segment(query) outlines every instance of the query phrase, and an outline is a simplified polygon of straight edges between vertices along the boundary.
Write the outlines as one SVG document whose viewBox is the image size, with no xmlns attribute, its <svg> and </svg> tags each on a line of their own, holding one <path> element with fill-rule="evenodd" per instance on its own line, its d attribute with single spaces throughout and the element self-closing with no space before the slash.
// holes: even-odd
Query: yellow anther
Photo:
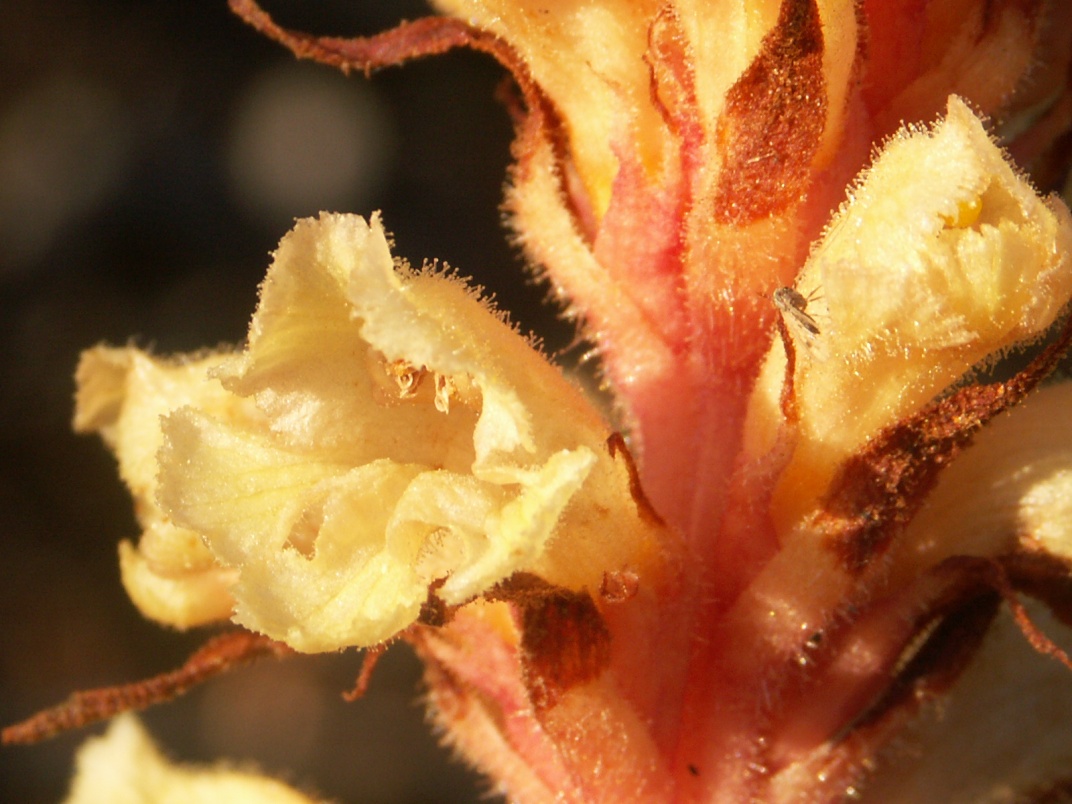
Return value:
<svg viewBox="0 0 1072 804">
<path fill-rule="evenodd" d="M 959 203 L 954 216 L 941 215 L 943 221 L 948 228 L 967 228 L 976 223 L 980 216 L 982 208 L 982 200 L 980 196 L 976 196 L 970 200 Z"/>
</svg>

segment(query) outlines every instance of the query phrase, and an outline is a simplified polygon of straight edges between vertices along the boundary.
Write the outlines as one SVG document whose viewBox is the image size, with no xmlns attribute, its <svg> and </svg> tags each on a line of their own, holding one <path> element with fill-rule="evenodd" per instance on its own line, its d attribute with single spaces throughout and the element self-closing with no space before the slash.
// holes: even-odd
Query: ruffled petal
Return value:
<svg viewBox="0 0 1072 804">
<path fill-rule="evenodd" d="M 644 509 L 624 447 L 615 447 L 599 414 L 540 354 L 457 279 L 434 271 L 415 272 L 393 261 L 379 220 L 327 214 L 300 223 L 282 243 L 263 286 L 245 350 L 186 363 L 157 362 L 134 350 L 97 350 L 86 357 L 81 375 L 80 428 L 100 430 L 121 456 L 124 475 L 143 503 L 146 532 L 138 549 L 123 547 L 124 577 L 135 601 L 149 615 L 177 624 L 231 613 L 243 625 L 307 652 L 384 642 L 415 621 L 431 594 L 447 606 L 467 603 L 517 571 L 535 572 L 550 584 L 598 589 L 605 572 L 640 563 L 659 574 L 661 525 Z M 198 598 L 218 579 L 226 580 L 229 596 Z"/>
<path fill-rule="evenodd" d="M 229 618 L 234 604 L 229 590 L 235 579 L 234 571 L 221 566 L 196 532 L 176 525 L 157 502 L 158 478 L 157 453 L 163 442 L 161 418 L 179 407 L 192 405 L 237 419 L 256 414 L 251 406 L 227 393 L 219 383 L 208 379 L 208 373 L 226 359 L 225 355 L 194 356 L 188 360 L 161 360 L 134 348 L 97 347 L 83 354 L 78 370 L 75 429 L 80 432 L 98 431 L 117 456 L 120 474 L 135 498 L 135 512 L 144 532 L 137 546 L 125 541 L 120 546 L 121 577 L 128 594 L 146 617 L 182 629 Z"/>
</svg>

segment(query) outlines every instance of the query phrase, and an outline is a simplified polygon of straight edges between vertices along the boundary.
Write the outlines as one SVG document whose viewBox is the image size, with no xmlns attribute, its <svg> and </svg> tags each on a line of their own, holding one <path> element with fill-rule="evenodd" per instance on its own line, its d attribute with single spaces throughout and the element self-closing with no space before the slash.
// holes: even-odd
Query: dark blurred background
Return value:
<svg viewBox="0 0 1072 804">
<path fill-rule="evenodd" d="M 209 634 L 169 632 L 139 617 L 118 582 L 116 544 L 138 533 L 112 459 L 96 438 L 76 437 L 70 430 L 74 370 L 80 350 L 99 342 L 134 343 L 165 353 L 242 340 L 271 251 L 295 219 L 325 210 L 382 213 L 400 254 L 416 263 L 436 256 L 488 288 L 523 327 L 541 334 L 552 351 L 568 344 L 571 332 L 541 303 L 545 292 L 525 281 L 519 257 L 508 247 L 499 211 L 511 130 L 506 114 L 493 97 L 503 73 L 488 58 L 458 52 L 380 73 L 370 81 L 295 59 L 230 15 L 223 0 L 178 3 L 159 0 L 7 0 L 0 25 L 0 535 L 0 721 L 8 725 L 81 689 L 137 680 L 178 666 Z M 340 700 L 360 667 L 357 653 L 262 661 L 143 714 L 145 722 L 165 751 L 181 761 L 246 760 L 330 799 L 355 802 L 474 801 L 487 787 L 437 745 L 419 705 L 420 669 L 406 646 L 397 646 L 380 665 L 367 698 L 351 705 Z M 428 13 L 417 0 L 272 0 L 264 5 L 285 25 L 330 35 L 364 35 Z M 74 750 L 97 727 L 40 745 L 0 749 L 0 801 L 58 801 L 68 788 Z"/>
</svg>

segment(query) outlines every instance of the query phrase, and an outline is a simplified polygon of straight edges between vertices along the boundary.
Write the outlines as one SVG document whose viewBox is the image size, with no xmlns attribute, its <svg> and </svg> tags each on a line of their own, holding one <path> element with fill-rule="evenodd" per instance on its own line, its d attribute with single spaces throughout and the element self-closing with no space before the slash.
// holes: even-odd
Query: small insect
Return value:
<svg viewBox="0 0 1072 804">
<path fill-rule="evenodd" d="M 781 313 L 788 316 L 812 335 L 820 335 L 820 330 L 814 318 L 806 312 L 810 297 L 806 297 L 796 290 L 789 287 L 781 287 L 773 293 L 772 300 Z"/>
</svg>

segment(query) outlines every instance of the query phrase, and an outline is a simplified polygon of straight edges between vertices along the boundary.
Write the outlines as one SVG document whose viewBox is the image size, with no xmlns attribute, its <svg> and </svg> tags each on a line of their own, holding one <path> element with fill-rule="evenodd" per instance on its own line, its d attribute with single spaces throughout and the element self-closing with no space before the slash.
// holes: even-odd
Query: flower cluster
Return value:
<svg viewBox="0 0 1072 804">
<path fill-rule="evenodd" d="M 1072 718 L 1072 679 L 1054 682 L 1068 660 L 1043 609 L 1072 618 L 1072 389 L 1059 383 L 1037 391 L 1072 341 L 1072 216 L 1060 198 L 1041 196 L 1008 155 L 1049 183 L 1065 175 L 1072 99 L 1068 81 L 1072 35 L 1066 4 L 1033 0 L 697 2 L 436 0 L 444 13 L 361 41 L 319 38 L 281 29 L 252 0 L 231 0 L 237 13 L 302 56 L 365 72 L 463 45 L 492 54 L 517 80 L 517 142 L 506 207 L 520 246 L 597 349 L 624 439 L 564 377 L 457 278 L 393 261 L 379 219 L 327 214 L 300 223 L 279 245 L 244 349 L 172 359 L 98 346 L 80 365 L 77 429 L 99 431 L 116 453 L 145 533 L 120 551 L 125 587 L 146 616 L 180 627 L 227 619 L 307 653 L 408 639 L 426 663 L 430 705 L 448 741 L 513 799 L 539 801 L 829 801 L 873 787 L 886 800 L 912 790 L 967 790 L 971 799 L 1067 789 L 1068 739 L 1038 738 L 1027 756 L 1008 757 L 1031 738 L 991 735 L 987 718 L 1002 717 L 1010 734 L 1031 735 L 1026 697 L 1044 689 L 1054 710 Z M 988 770 L 963 788 L 939 768 L 953 745 L 974 745 Z M 927 726 L 925 703 L 944 694 L 958 715 Z M 923 749 L 912 759 L 887 749 L 907 727 Z M 996 668 L 1024 668 L 1016 694 L 1002 695 Z M 1026 352 L 1017 369 L 998 363 L 1012 352 Z M 1002 150 L 984 119 L 1001 122 Z"/>
</svg>

